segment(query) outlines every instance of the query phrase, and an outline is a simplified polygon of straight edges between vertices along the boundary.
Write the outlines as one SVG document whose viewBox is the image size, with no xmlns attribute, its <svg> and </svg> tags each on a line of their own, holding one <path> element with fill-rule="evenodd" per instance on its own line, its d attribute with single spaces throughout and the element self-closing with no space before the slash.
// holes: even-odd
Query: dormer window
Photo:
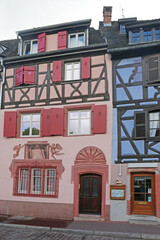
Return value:
<svg viewBox="0 0 160 240">
<path fill-rule="evenodd" d="M 140 41 L 140 32 L 138 31 L 136 32 L 132 32 L 132 43 L 139 43 Z"/>
<path fill-rule="evenodd" d="M 160 29 L 155 29 L 155 40 L 160 40 Z"/>
<path fill-rule="evenodd" d="M 24 55 L 28 55 L 33 54 L 38 52 L 38 40 L 36 39 L 32 40 L 29 40 L 24 42 Z"/>
<path fill-rule="evenodd" d="M 68 41 L 68 47 L 71 48 L 83 46 L 85 46 L 85 36 L 84 32 L 79 33 L 69 34 Z"/>
<path fill-rule="evenodd" d="M 144 42 L 152 41 L 152 31 L 150 30 L 144 30 Z"/>
<path fill-rule="evenodd" d="M 120 32 L 121 34 L 125 34 L 126 33 L 126 29 L 125 25 L 120 25 Z"/>
</svg>

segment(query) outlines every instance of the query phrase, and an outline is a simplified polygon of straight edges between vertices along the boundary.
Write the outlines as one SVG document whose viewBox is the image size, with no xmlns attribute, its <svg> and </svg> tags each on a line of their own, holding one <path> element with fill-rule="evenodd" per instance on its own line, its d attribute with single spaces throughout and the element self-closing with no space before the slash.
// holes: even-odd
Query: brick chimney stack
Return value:
<svg viewBox="0 0 160 240">
<path fill-rule="evenodd" d="M 106 7 L 105 5 L 103 8 L 103 18 L 104 26 L 111 26 L 112 11 L 112 7 L 110 6 Z"/>
</svg>

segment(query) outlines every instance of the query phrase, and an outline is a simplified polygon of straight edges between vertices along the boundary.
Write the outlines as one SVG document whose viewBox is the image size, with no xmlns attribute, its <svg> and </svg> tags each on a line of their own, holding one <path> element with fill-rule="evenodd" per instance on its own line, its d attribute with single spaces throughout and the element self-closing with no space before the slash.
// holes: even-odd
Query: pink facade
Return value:
<svg viewBox="0 0 160 240">
<path fill-rule="evenodd" d="M 0 113 L 1 124 L 0 131 L 0 140 L 3 150 L 1 156 L 1 162 L 2 166 L 0 170 L 1 181 L 0 190 L 0 213 L 2 214 L 44 217 L 67 219 L 72 219 L 85 210 L 83 199 L 79 200 L 79 186 L 83 187 L 80 178 L 86 181 L 86 176 L 89 176 L 90 181 L 99 181 L 99 208 L 89 209 L 87 211 L 94 210 L 98 212 L 101 219 L 110 219 L 110 197 L 109 192 L 111 160 L 112 116 L 112 69 L 110 56 L 105 54 L 106 49 L 102 51 L 95 47 L 95 53 L 90 56 L 90 49 L 87 56 L 79 57 L 76 48 L 72 50 L 74 56 L 68 56 L 70 66 L 76 64 L 80 65 L 80 79 L 71 81 L 66 80 L 68 75 L 66 64 L 67 60 L 63 61 L 63 56 L 59 55 L 59 60 L 55 60 L 54 56 L 46 61 L 41 59 L 41 55 L 37 55 L 39 59 L 32 61 L 32 56 L 24 63 L 19 62 L 17 66 L 13 59 L 13 65 L 7 64 L 6 69 L 5 82 L 3 86 L 4 93 L 3 108 Z M 57 51 L 57 55 L 66 50 L 67 30 L 61 33 L 47 34 L 40 35 L 38 39 L 42 38 L 39 48 L 41 52 L 44 51 L 44 40 L 46 44 L 45 49 L 46 53 L 53 51 Z M 86 133 L 74 134 L 69 129 L 74 125 L 70 123 L 70 114 L 77 112 L 79 115 L 83 111 L 91 116 L 89 120 L 85 120 L 89 126 Z M 27 85 L 23 81 L 23 72 L 21 78 L 17 85 L 17 74 L 18 70 L 21 66 L 28 71 L 24 74 L 30 75 L 30 69 L 34 69 L 34 77 L 32 73 L 32 83 Z M 29 136 L 27 125 L 31 124 L 35 125 L 35 137 L 31 131 Z M 33 121 L 34 115 L 38 117 L 38 123 Z M 12 124 L 12 128 L 8 128 L 9 124 Z M 30 118 L 29 122 L 24 117 Z M 24 66 L 31 66 L 27 68 Z"/>
</svg>

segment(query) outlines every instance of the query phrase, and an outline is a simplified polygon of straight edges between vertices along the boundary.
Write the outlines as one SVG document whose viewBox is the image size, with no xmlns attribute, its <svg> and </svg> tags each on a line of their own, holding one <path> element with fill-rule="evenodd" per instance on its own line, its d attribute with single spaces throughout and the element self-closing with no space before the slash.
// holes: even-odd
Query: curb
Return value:
<svg viewBox="0 0 160 240">
<path fill-rule="evenodd" d="M 86 236 L 84 235 L 89 235 L 115 237 L 130 239 L 134 239 L 153 240 L 160 240 L 160 235 L 156 234 L 137 233 L 131 233 L 115 232 L 97 231 L 87 230 L 69 229 L 61 228 L 57 228 L 38 226 L 28 225 L 14 224 L 4 223 L 0 223 L 0 226 L 4 227 L 13 228 L 30 229 L 34 230 L 47 231 L 58 232 L 67 233 L 80 234 Z"/>
</svg>

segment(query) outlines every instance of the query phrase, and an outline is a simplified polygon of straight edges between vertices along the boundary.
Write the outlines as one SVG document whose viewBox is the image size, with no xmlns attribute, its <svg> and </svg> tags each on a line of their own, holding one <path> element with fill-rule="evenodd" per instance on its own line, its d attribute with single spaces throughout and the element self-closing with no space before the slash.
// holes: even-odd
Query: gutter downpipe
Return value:
<svg viewBox="0 0 160 240">
<path fill-rule="evenodd" d="M 3 58 L 0 59 L 1 63 L 1 64 L 3 68 L 3 74 L 2 81 L 0 83 L 0 109 L 2 109 L 2 93 L 3 85 L 5 81 L 5 77 L 6 69 L 4 65 L 3 64 Z"/>
</svg>

